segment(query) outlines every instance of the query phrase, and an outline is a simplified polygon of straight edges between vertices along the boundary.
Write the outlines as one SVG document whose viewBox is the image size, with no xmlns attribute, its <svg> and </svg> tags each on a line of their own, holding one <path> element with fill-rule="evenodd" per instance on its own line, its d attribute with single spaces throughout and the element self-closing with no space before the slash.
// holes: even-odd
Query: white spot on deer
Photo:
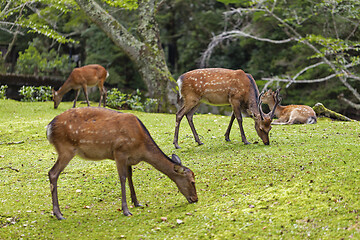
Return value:
<svg viewBox="0 0 360 240">
<path fill-rule="evenodd" d="M 179 95 L 181 99 L 182 96 L 181 95 L 182 81 L 179 77 L 177 81 L 177 82 L 179 90 Z"/>
</svg>

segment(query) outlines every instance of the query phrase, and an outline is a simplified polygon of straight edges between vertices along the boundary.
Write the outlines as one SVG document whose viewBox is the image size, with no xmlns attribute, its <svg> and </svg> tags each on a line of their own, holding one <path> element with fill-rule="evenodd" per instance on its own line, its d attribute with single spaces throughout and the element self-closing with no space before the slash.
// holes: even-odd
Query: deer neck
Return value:
<svg viewBox="0 0 360 240">
<path fill-rule="evenodd" d="M 258 106 L 258 100 L 259 94 L 256 88 L 254 87 L 250 93 L 250 96 L 248 102 L 248 109 L 247 111 L 250 116 L 258 115 L 260 114 Z"/>
<path fill-rule="evenodd" d="M 153 146 L 150 146 L 146 147 L 150 150 L 146 157 L 146 162 L 147 162 L 159 171 L 168 176 L 171 180 L 175 181 L 175 177 L 174 166 L 176 164 L 172 162 L 171 159 L 164 154 L 157 145 L 150 144 Z"/>
<path fill-rule="evenodd" d="M 72 88 L 69 83 L 69 79 L 58 89 L 60 90 L 56 91 L 57 95 L 61 97 L 62 97 L 68 92 L 72 89 Z"/>
<path fill-rule="evenodd" d="M 284 108 L 284 107 L 279 104 L 278 105 L 276 108 L 275 113 L 276 116 L 279 116 L 282 111 Z M 268 105 L 270 109 L 270 111 L 272 111 L 275 105 L 275 101 L 273 98 L 272 100 L 268 102 Z"/>
</svg>

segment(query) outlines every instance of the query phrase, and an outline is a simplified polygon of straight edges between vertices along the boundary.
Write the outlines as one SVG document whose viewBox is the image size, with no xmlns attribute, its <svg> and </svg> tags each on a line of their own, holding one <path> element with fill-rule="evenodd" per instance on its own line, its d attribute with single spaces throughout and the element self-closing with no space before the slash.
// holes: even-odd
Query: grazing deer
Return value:
<svg viewBox="0 0 360 240">
<path fill-rule="evenodd" d="M 90 106 L 88 96 L 87 90 L 87 86 L 93 86 L 97 85 L 100 91 L 100 95 L 99 108 L 101 105 L 102 100 L 104 108 L 106 104 L 106 90 L 104 86 L 104 82 L 109 75 L 105 68 L 100 65 L 96 64 L 88 65 L 79 68 L 75 68 L 71 73 L 68 78 L 58 91 L 52 90 L 53 99 L 54 103 L 55 110 L 59 105 L 64 95 L 72 89 L 76 90 L 76 96 L 74 100 L 73 108 L 75 108 L 77 99 L 80 93 L 80 89 L 82 88 L 87 102 L 87 105 Z"/>
<path fill-rule="evenodd" d="M 241 70 L 233 70 L 218 68 L 210 68 L 208 69 L 200 69 L 191 71 L 181 75 L 177 81 L 179 89 L 180 99 L 182 102 L 182 106 L 176 115 L 176 122 L 174 138 L 174 142 L 175 148 L 181 148 L 178 144 L 178 138 L 180 123 L 185 114 L 196 142 L 200 145 L 203 144 L 200 140 L 193 123 L 193 115 L 201 101 L 213 105 L 231 105 L 233 110 L 230 122 L 225 135 L 225 140 L 230 141 L 229 135 L 235 117 L 239 125 L 242 141 L 245 144 L 250 144 L 246 138 L 242 124 L 242 117 L 241 112 L 245 112 L 255 120 L 255 128 L 259 137 L 260 137 L 265 145 L 269 145 L 269 132 L 271 128 L 271 124 L 276 106 L 272 112 L 268 114 L 264 114 L 261 107 L 261 102 L 259 98 L 259 92 L 255 81 L 251 75 Z"/>
<path fill-rule="evenodd" d="M 275 111 L 275 115 L 278 119 L 274 120 L 271 124 L 313 124 L 317 123 L 316 113 L 311 107 L 304 105 L 292 105 L 284 106 L 278 105 Z M 270 89 L 261 96 L 261 101 L 266 104 L 268 104 L 271 111 L 274 107 L 276 102 L 276 96 L 281 89 L 279 89 L 274 92 Z"/>
<path fill-rule="evenodd" d="M 178 156 L 173 155 L 171 159 L 164 154 L 154 141 L 141 121 L 134 115 L 127 113 L 121 113 L 116 111 L 98 107 L 86 107 L 84 108 L 75 108 L 68 110 L 54 118 L 47 127 L 47 137 L 49 141 L 55 148 L 58 154 L 57 161 L 48 173 L 49 177 L 52 196 L 53 212 L 58 219 L 64 219 L 59 207 L 57 189 L 57 182 L 60 174 L 75 155 L 91 160 L 95 160 L 110 159 L 115 161 L 121 184 L 122 200 L 122 209 L 125 216 L 132 215 L 127 206 L 125 185 L 127 177 L 128 181 L 132 200 L 135 206 L 141 206 L 138 201 L 135 192 L 132 179 L 132 165 L 136 165 L 141 161 L 147 162 L 166 175 L 175 182 L 179 190 L 186 198 L 189 203 L 197 202 L 198 198 L 196 193 L 194 173 L 188 168 L 182 165 Z"/>
</svg>

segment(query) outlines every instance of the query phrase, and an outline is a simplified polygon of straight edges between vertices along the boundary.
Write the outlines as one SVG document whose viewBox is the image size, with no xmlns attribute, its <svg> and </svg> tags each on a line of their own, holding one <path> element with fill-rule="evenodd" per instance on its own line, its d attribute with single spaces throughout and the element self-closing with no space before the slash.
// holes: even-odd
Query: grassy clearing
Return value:
<svg viewBox="0 0 360 240">
<path fill-rule="evenodd" d="M 333 122 L 322 118 L 317 125 L 273 126 L 270 146 L 264 146 L 256 134 L 253 120 L 246 118 L 244 124 L 248 141 L 260 143 L 245 146 L 241 143 L 238 128 L 234 126 L 231 136 L 232 142 L 225 142 L 223 135 L 230 117 L 211 115 L 195 115 L 194 121 L 204 145 L 196 146 L 186 120 L 182 122 L 179 139 L 181 150 L 175 150 L 172 143 L 175 120 L 175 115 L 132 112 L 142 120 L 162 150 L 169 155 L 176 152 L 185 164 L 195 172 L 199 202 L 195 204 L 188 204 L 173 182 L 145 162 L 134 167 L 134 183 L 139 201 L 146 207 L 130 209 L 133 217 L 124 217 L 121 212 L 120 186 L 114 162 L 108 160 L 96 162 L 84 161 L 75 157 L 59 178 L 59 196 L 60 206 L 66 220 L 60 222 L 51 214 L 52 206 L 47 172 L 55 162 L 56 154 L 47 141 L 44 128 L 55 116 L 71 107 L 72 103 L 61 103 L 60 108 L 54 111 L 52 103 L 26 103 L 0 99 L 0 239 L 78 239 L 88 237 L 94 239 L 225 239 L 241 238 L 262 239 L 360 239 L 360 124 L 356 122 Z M 164 222 L 161 217 L 168 218 Z"/>
</svg>

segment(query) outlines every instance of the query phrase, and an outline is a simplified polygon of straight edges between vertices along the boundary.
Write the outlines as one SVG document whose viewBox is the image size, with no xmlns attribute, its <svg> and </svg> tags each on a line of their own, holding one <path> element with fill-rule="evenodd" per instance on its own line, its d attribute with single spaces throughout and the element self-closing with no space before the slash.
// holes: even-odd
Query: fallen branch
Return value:
<svg viewBox="0 0 360 240">
<path fill-rule="evenodd" d="M 7 145 L 20 144 L 24 143 L 24 142 L 22 139 L 21 141 L 15 142 L 11 142 L 7 143 L 1 142 L 0 145 Z"/>
<path fill-rule="evenodd" d="M 0 170 L 4 170 L 8 168 L 17 172 L 21 171 L 10 166 L 6 166 L 8 167 L 0 168 Z"/>
<path fill-rule="evenodd" d="M 322 103 L 317 103 L 313 108 L 318 117 L 324 116 L 335 120 L 344 121 L 355 121 L 341 114 L 335 112 L 326 108 Z"/>
</svg>

